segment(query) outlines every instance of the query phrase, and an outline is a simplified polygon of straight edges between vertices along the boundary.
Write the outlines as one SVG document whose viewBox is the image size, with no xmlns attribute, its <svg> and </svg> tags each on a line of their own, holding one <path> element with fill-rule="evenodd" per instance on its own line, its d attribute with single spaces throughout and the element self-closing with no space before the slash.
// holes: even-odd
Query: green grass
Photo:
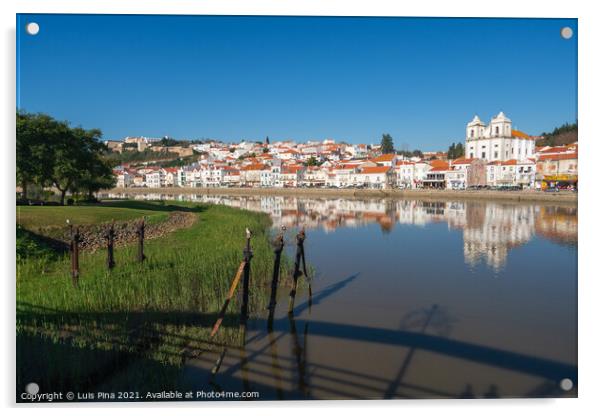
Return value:
<svg viewBox="0 0 602 416">
<path fill-rule="evenodd" d="M 209 331 L 223 302 L 233 275 L 241 261 L 246 227 L 253 230 L 250 311 L 252 315 L 263 315 L 268 301 L 273 255 L 269 242 L 270 219 L 267 215 L 220 206 L 173 203 L 122 202 L 103 207 L 53 207 L 52 211 L 34 210 L 30 224 L 55 224 L 67 213 L 59 211 L 66 208 L 80 220 L 89 214 L 78 214 L 77 209 L 93 208 L 97 213 L 106 209 L 111 215 L 104 213 L 96 217 L 96 222 L 111 218 L 115 209 L 121 210 L 122 218 L 138 218 L 141 212 L 162 213 L 178 209 L 196 212 L 199 217 L 193 227 L 178 230 L 158 239 L 148 240 L 145 244 L 146 262 L 136 263 L 136 247 L 132 245 L 116 249 L 116 268 L 110 272 L 105 267 L 106 252 L 82 253 L 80 257 L 80 276 L 78 288 L 71 284 L 69 255 L 61 255 L 57 258 L 22 258 L 17 265 L 17 338 L 28 339 L 22 344 L 31 350 L 36 344 L 58 370 L 40 370 L 18 363 L 19 379 L 24 382 L 35 379 L 46 387 L 62 386 L 71 376 L 73 384 L 97 374 L 99 360 L 85 360 L 88 351 L 90 359 L 100 354 L 105 362 L 128 364 L 134 360 L 154 363 L 156 376 L 166 387 L 175 382 L 174 372 L 181 364 L 183 355 L 189 351 L 212 350 L 224 345 L 239 345 L 242 340 L 238 325 L 239 302 L 234 298 L 222 328 L 213 341 L 208 340 Z M 290 271 L 290 259 L 283 259 L 282 278 Z M 50 219 L 37 217 L 50 211 Z M 127 374 L 128 381 L 137 375 Z M 75 352 L 78 359 L 69 358 Z"/>
<path fill-rule="evenodd" d="M 109 222 L 113 220 L 122 221 L 138 219 L 144 216 L 166 218 L 168 213 L 162 211 L 140 208 L 137 209 L 132 207 L 143 205 L 135 202 L 129 203 L 129 201 L 122 201 L 110 204 L 74 206 L 17 206 L 17 223 L 23 227 L 29 229 L 36 229 L 48 227 L 64 227 L 68 218 L 74 224 L 82 225 Z"/>
</svg>

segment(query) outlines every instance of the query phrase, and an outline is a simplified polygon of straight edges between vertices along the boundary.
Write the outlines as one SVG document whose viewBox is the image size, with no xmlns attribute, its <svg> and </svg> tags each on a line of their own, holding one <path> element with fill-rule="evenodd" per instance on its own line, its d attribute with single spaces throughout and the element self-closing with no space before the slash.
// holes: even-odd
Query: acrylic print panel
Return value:
<svg viewBox="0 0 602 416">
<path fill-rule="evenodd" d="M 23 14 L 17 16 L 17 398 L 18 402 L 163 401 L 577 397 L 577 132 L 576 89 L 577 19 L 494 19 L 94 15 Z"/>
</svg>

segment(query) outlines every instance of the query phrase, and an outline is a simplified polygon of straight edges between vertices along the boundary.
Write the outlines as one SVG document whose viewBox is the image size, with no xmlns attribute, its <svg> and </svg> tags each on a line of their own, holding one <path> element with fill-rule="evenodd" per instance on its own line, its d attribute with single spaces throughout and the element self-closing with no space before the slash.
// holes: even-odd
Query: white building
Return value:
<svg viewBox="0 0 602 416">
<path fill-rule="evenodd" d="M 396 184 L 398 188 L 406 189 L 415 188 L 415 163 L 411 162 L 399 160 L 395 164 L 394 168 L 396 179 Z"/>
<path fill-rule="evenodd" d="M 466 133 L 465 158 L 479 158 L 488 161 L 504 161 L 513 159 L 522 160 L 533 157 L 535 150 L 535 139 L 522 132 L 512 128 L 512 121 L 501 112 L 497 116 L 492 119 L 489 125 L 485 125 L 476 114 L 472 121 L 467 124 Z"/>
<path fill-rule="evenodd" d="M 117 181 L 116 186 L 121 188 L 125 188 L 133 185 L 134 181 L 134 176 L 125 170 L 121 171 L 117 171 Z"/>
<path fill-rule="evenodd" d="M 163 183 L 163 176 L 161 170 L 157 170 L 145 174 L 145 182 L 147 187 L 152 188 L 158 188 L 162 187 Z"/>
</svg>

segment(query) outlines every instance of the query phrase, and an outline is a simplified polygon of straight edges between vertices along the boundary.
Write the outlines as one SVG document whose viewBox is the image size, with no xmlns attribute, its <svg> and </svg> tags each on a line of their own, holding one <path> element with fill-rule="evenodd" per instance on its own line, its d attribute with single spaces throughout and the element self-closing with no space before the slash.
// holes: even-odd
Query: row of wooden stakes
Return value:
<svg viewBox="0 0 602 416">
<path fill-rule="evenodd" d="M 241 308 L 240 313 L 240 326 L 244 327 L 248 318 L 248 307 L 250 279 L 251 260 L 253 256 L 251 248 L 251 232 L 247 228 L 246 233 L 246 243 L 243 252 L 243 259 L 238 268 L 231 283 L 228 293 L 209 337 L 213 338 L 217 333 L 222 323 L 231 300 L 235 293 L 241 278 L 243 279 Z M 306 236 L 303 228 L 296 236 L 296 251 L 294 267 L 292 278 L 293 282 L 289 297 L 288 314 L 293 313 L 298 284 L 298 278 L 303 274 L 308 281 L 308 286 L 310 301 L 312 296 L 311 282 L 307 270 L 305 258 L 304 244 Z M 269 310 L 268 325 L 273 322 L 274 313 L 276 305 L 277 294 L 280 272 L 280 265 L 282 253 L 285 245 L 284 238 L 285 226 L 276 238 L 273 245 L 274 249 L 274 262 L 271 286 L 270 300 L 267 309 Z"/>
<path fill-rule="evenodd" d="M 67 220 L 70 230 L 70 239 L 69 248 L 71 260 L 71 275 L 74 286 L 78 286 L 80 274 L 79 259 L 79 244 L 81 241 L 81 235 L 78 227 L 75 227 Z M 107 228 L 104 235 L 106 242 L 107 254 L 106 265 L 108 270 L 112 270 L 116 265 L 114 254 L 115 234 L 114 220 Z M 136 232 L 138 240 L 137 262 L 143 262 L 146 258 L 144 251 L 145 225 L 145 218 L 142 218 L 137 225 Z"/>
</svg>

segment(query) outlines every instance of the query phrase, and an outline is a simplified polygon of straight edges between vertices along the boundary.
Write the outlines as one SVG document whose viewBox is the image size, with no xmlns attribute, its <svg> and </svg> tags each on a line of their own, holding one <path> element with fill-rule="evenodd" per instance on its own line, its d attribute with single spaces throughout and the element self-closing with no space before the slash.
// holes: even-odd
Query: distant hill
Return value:
<svg viewBox="0 0 602 416">
<path fill-rule="evenodd" d="M 566 123 L 561 126 L 556 128 L 550 133 L 542 133 L 542 137 L 536 141 L 536 146 L 556 146 L 568 144 L 573 143 L 578 141 L 578 124 L 576 123 L 568 124 L 570 123 Z"/>
</svg>

